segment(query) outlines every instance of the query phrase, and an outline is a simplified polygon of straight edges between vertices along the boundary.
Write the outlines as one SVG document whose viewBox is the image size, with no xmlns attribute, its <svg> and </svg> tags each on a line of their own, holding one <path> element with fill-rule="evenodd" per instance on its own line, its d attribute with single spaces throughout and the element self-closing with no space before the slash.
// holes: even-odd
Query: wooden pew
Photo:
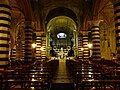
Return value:
<svg viewBox="0 0 120 90">
<path fill-rule="evenodd" d="M 45 83 L 43 85 L 45 86 L 43 87 L 50 88 L 50 81 L 51 77 L 49 73 L 47 72 L 42 72 L 38 73 L 40 72 L 36 73 L 15 73 L 11 72 L 11 74 L 9 70 L 5 71 L 1 71 L 5 73 L 1 76 L 1 82 L 6 80 L 10 81 L 8 80 L 19 80 L 17 81 L 22 80 L 28 80 L 26 81 L 31 80 L 39 80 Z M 9 85 L 13 86 L 11 85 L 16 85 L 16 83 L 13 82 L 13 83 Z M 2 88 L 2 84 L 1 87 Z M 3 89 L 1 89 L 1 90 L 2 90 Z"/>
<path fill-rule="evenodd" d="M 79 83 L 80 86 L 78 87 L 82 87 L 82 90 L 86 90 L 84 89 L 88 87 L 89 88 L 95 87 L 96 89 L 94 90 L 104 90 L 108 88 L 109 86 L 109 89 L 107 90 L 120 90 L 120 80 L 96 80 L 90 79 L 92 80 L 82 80 L 80 84 Z"/>
<path fill-rule="evenodd" d="M 80 73 L 80 72 L 76 74 L 75 81 L 78 82 L 79 82 L 84 79 L 86 80 L 91 79 L 102 79 L 100 80 L 104 79 L 104 73 Z"/>
<path fill-rule="evenodd" d="M 67 67 L 70 68 L 70 71 L 68 72 L 72 73 L 70 74 L 74 76 L 77 86 L 78 87 L 82 87 L 83 85 L 83 88 L 79 90 L 88 90 L 90 89 L 85 89 L 85 87 L 88 87 L 88 88 L 92 87 L 96 87 L 97 89 L 94 90 L 106 90 L 106 86 L 111 88 L 108 89 L 111 90 L 120 90 L 120 84 L 119 86 L 120 80 L 119 81 L 120 77 L 120 65 L 117 63 L 107 60 L 103 61 L 104 62 L 100 61 L 79 61 L 79 63 L 75 63 L 77 62 L 70 60 L 66 61 L 68 62 Z M 93 78 L 89 77 L 91 78 L 86 77 L 92 74 L 89 74 L 89 72 L 93 73 L 92 76 L 93 74 Z M 95 81 L 91 81 L 91 84 L 89 80 L 92 79 Z M 84 65 L 84 71 L 83 69 L 82 65 L 83 67 Z M 105 87 L 104 85 L 105 83 Z M 82 74 L 83 73 L 85 74 Z M 77 84 L 78 83 L 80 84 Z M 88 86 L 87 85 L 88 83 Z"/>
<path fill-rule="evenodd" d="M 33 80 L 14 80 L 10 79 L 12 80 L 4 80 L 1 82 L 0 83 L 2 83 L 2 87 L 1 90 L 11 90 L 11 89 L 16 87 L 17 90 L 17 85 L 21 87 L 18 87 L 18 89 L 21 88 L 22 89 L 34 87 L 39 89 L 40 90 L 44 90 L 43 87 L 44 89 L 43 83 L 45 82 L 38 80 L 40 81 L 36 80 L 31 81 Z M 12 86 L 15 85 L 14 87 Z"/>
<path fill-rule="evenodd" d="M 53 74 L 57 68 L 56 68 L 58 65 L 58 61 L 49 61 L 51 62 L 44 63 L 44 64 L 41 71 L 41 66 L 38 66 L 41 64 L 36 63 L 39 65 L 35 65 L 35 63 L 31 65 L 30 65 L 30 69 L 29 66 L 29 65 L 25 66 L 15 67 L 11 67 L 5 70 L 1 70 L 0 72 L 2 75 L 1 74 L 2 79 L 1 77 L 0 82 L 2 82 L 1 86 L 0 84 L 0 90 L 2 90 L 1 88 L 3 88 L 3 84 L 5 87 L 5 83 L 3 83 L 3 81 L 7 82 L 8 79 L 8 82 L 10 82 L 9 80 L 13 79 L 12 80 L 14 81 L 10 83 L 13 83 L 9 85 L 16 85 L 15 83 L 16 81 L 20 81 L 21 83 L 21 85 L 23 81 L 20 80 L 23 80 L 27 83 L 26 81 L 34 79 L 35 80 L 41 80 L 39 81 L 43 80 L 41 81 L 45 83 L 42 85 L 46 88 L 49 88 L 50 84 L 49 80 L 52 79 L 53 75 Z M 48 84 L 49 82 L 49 86 Z M 35 77 L 32 77 L 33 76 Z"/>
</svg>

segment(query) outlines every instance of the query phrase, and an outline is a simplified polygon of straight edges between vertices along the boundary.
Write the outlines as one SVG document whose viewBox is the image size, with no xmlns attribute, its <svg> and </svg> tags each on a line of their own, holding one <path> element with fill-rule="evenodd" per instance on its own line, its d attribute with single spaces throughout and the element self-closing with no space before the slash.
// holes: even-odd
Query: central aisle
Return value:
<svg viewBox="0 0 120 90">
<path fill-rule="evenodd" d="M 73 81 L 67 70 L 66 64 L 66 60 L 62 59 L 60 59 L 59 62 L 59 64 L 57 72 L 54 78 L 53 83 L 73 83 Z"/>
</svg>

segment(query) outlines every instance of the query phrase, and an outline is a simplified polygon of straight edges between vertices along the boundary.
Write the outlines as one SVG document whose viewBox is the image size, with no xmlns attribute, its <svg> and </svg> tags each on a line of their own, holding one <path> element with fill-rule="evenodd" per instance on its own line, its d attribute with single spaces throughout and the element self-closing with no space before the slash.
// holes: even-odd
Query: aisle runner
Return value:
<svg viewBox="0 0 120 90">
<path fill-rule="evenodd" d="M 58 70 L 56 76 L 55 75 L 53 83 L 72 83 L 72 80 L 68 72 L 67 71 L 66 64 L 66 60 L 62 59 L 60 59 L 59 62 Z"/>
<path fill-rule="evenodd" d="M 54 83 L 52 86 L 51 90 L 75 90 L 74 85 L 73 83 Z"/>
</svg>

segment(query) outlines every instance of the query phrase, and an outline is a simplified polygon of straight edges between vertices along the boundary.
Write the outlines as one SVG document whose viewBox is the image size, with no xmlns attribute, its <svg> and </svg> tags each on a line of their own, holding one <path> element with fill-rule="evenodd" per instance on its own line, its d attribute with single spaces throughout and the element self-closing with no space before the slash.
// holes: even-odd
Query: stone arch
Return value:
<svg viewBox="0 0 120 90">
<path fill-rule="evenodd" d="M 73 19 L 76 23 L 77 25 L 77 17 L 75 13 L 71 10 L 67 8 L 63 7 L 60 7 L 56 8 L 50 11 L 47 16 L 46 19 L 47 23 L 46 21 L 46 24 L 53 18 L 57 16 L 64 16 L 62 15 L 67 16 Z"/>
</svg>

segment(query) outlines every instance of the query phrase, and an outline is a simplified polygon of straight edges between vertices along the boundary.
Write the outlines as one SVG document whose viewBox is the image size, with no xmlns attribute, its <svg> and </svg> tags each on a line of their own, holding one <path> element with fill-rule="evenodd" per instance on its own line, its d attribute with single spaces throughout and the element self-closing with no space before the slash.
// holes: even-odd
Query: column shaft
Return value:
<svg viewBox="0 0 120 90">
<path fill-rule="evenodd" d="M 101 56 L 100 47 L 100 37 L 99 26 L 92 26 L 91 31 L 92 31 L 91 35 L 92 33 L 92 41 L 93 45 L 92 50 L 92 56 L 93 60 L 101 60 Z"/>
<path fill-rule="evenodd" d="M 82 37 L 83 39 L 82 34 L 78 36 L 78 56 L 79 60 L 82 60 L 83 58 L 83 41 Z"/>
<path fill-rule="evenodd" d="M 16 46 L 14 46 L 14 48 L 12 50 L 11 54 L 12 54 L 10 58 L 12 59 L 10 60 L 16 60 Z"/>
<path fill-rule="evenodd" d="M 11 15 L 10 10 L 11 10 L 10 6 L 4 3 L 5 4 L 0 3 L 0 68 L 7 68 L 8 67 L 9 57 L 9 35 L 10 35 L 9 31 L 11 19 Z"/>
<path fill-rule="evenodd" d="M 42 45 L 41 41 L 42 43 L 41 33 L 36 33 L 36 45 L 37 43 L 36 52 L 36 60 L 41 60 L 41 50 L 40 50 Z"/>
<path fill-rule="evenodd" d="M 120 2 L 116 2 L 114 6 L 115 11 L 114 9 L 115 18 L 115 22 L 116 36 L 116 43 L 117 57 L 119 61 L 120 59 Z"/>
<path fill-rule="evenodd" d="M 28 26 L 28 27 L 25 28 L 25 62 L 31 62 L 32 60 L 32 40 L 33 32 L 32 28 Z"/>
<path fill-rule="evenodd" d="M 83 34 L 83 48 L 84 48 L 83 53 L 83 57 L 84 61 L 85 59 L 89 59 L 89 54 L 88 41 L 88 35 L 87 34 Z"/>
<path fill-rule="evenodd" d="M 26 44 L 22 43 L 22 56 L 21 60 L 23 61 L 24 60 L 25 52 L 25 45 Z"/>
</svg>

